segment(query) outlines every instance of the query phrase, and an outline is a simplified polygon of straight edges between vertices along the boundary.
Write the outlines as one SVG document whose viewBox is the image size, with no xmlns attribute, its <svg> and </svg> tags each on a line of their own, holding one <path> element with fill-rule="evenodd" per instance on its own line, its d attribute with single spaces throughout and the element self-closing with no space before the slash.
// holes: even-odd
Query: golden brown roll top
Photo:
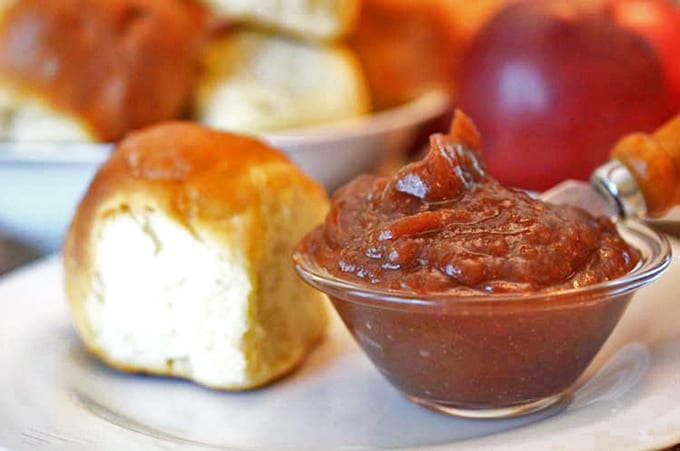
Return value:
<svg viewBox="0 0 680 451">
<path fill-rule="evenodd" d="M 132 134 L 119 143 L 115 151 L 97 174 L 73 221 L 76 238 L 88 232 L 99 215 L 106 215 L 110 207 L 128 204 L 123 199 L 129 195 L 151 198 L 178 221 L 185 223 L 218 221 L 226 215 L 240 213 L 263 199 L 254 173 L 264 172 L 286 178 L 285 183 L 301 184 L 305 190 L 322 199 L 325 194 L 320 186 L 305 176 L 280 152 L 255 139 L 208 129 L 189 122 L 176 121 L 158 125 Z M 66 253 L 72 254 L 71 249 L 66 241 Z"/>
<path fill-rule="evenodd" d="M 23 0 L 12 5 L 6 12 L 0 28 L 0 78 L 21 96 L 35 97 L 44 100 L 50 108 L 72 114 L 83 121 L 97 139 L 103 141 L 118 140 L 127 131 L 163 120 L 178 117 L 185 107 L 193 81 L 197 54 L 203 38 L 204 13 L 191 3 L 180 0 L 91 0 L 84 2 L 76 0 Z"/>
</svg>

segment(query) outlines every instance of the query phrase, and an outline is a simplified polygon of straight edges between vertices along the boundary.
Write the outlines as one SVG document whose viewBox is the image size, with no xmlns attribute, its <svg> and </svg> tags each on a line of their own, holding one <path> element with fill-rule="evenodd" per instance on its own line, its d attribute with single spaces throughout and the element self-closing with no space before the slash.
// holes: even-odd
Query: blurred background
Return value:
<svg viewBox="0 0 680 451">
<path fill-rule="evenodd" d="M 167 120 L 193 120 L 218 129 L 258 136 L 287 152 L 292 159 L 331 191 L 360 172 L 389 173 L 408 161 L 419 157 L 430 133 L 446 131 L 454 108 L 461 108 L 475 121 L 483 137 L 483 155 L 488 171 L 506 185 L 540 192 L 567 178 L 587 180 L 592 170 L 607 160 L 613 143 L 631 131 L 650 131 L 680 110 L 680 5 L 672 0 L 575 0 L 571 1 L 455 0 L 341 0 L 279 2 L 272 9 L 239 7 L 229 0 L 87 0 L 0 0 L 0 274 L 57 249 L 79 198 L 117 140 L 136 129 Z"/>
</svg>

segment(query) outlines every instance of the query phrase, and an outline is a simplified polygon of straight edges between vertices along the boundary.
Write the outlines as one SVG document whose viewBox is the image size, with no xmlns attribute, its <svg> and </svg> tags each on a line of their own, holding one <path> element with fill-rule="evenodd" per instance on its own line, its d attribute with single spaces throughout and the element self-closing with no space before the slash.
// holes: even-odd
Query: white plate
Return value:
<svg viewBox="0 0 680 451">
<path fill-rule="evenodd" d="M 255 450 L 391 449 L 476 450 L 629 450 L 656 449 L 680 442 L 680 263 L 675 259 L 664 278 L 638 293 L 615 332 L 590 370 L 598 374 L 576 392 L 571 403 L 549 412 L 519 419 L 499 420 L 462 420 L 428 411 L 403 399 L 366 360 L 336 318 L 329 338 L 294 375 L 268 388 L 246 393 L 218 393 L 182 381 L 124 374 L 107 368 L 85 353 L 73 331 L 62 291 L 60 262 L 54 257 L 0 280 L 0 447 L 16 450 L 69 450 L 204 449 Z"/>
</svg>

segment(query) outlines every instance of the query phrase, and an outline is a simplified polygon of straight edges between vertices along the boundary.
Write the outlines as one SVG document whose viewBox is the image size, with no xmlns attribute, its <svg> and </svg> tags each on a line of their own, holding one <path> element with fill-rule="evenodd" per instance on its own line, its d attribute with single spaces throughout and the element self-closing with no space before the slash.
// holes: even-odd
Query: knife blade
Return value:
<svg viewBox="0 0 680 451">
<path fill-rule="evenodd" d="M 644 217 L 647 213 L 646 203 L 643 193 L 635 179 L 628 169 L 619 160 L 612 160 L 597 168 L 592 174 L 590 183 L 576 180 L 569 180 L 562 182 L 539 195 L 539 198 L 547 202 L 558 204 L 575 206 L 583 209 L 595 216 L 606 216 L 612 218 Z"/>
<path fill-rule="evenodd" d="M 538 198 L 546 202 L 555 204 L 572 206 L 581 208 L 587 211 L 594 216 L 620 217 L 620 212 L 616 205 L 609 202 L 587 182 L 576 180 L 567 180 L 539 194 Z"/>
</svg>

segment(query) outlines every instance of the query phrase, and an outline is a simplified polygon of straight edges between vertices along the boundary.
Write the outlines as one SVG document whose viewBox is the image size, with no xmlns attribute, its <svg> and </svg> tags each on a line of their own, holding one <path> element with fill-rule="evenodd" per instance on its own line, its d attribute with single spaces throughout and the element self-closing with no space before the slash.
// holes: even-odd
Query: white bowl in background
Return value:
<svg viewBox="0 0 680 451">
<path fill-rule="evenodd" d="M 22 143 L 0 142 L 0 233 L 19 240 L 44 253 L 58 250 L 72 214 L 98 168 L 106 159 L 112 148 L 112 144 L 70 143 Z M 422 125 L 444 113 L 449 107 L 447 96 L 438 92 L 431 92 L 401 106 L 356 119 L 339 123 L 264 134 L 260 138 L 285 152 L 304 171 L 319 181 L 330 191 L 357 175 L 370 169 L 383 152 L 400 151 L 411 145 Z"/>
</svg>

